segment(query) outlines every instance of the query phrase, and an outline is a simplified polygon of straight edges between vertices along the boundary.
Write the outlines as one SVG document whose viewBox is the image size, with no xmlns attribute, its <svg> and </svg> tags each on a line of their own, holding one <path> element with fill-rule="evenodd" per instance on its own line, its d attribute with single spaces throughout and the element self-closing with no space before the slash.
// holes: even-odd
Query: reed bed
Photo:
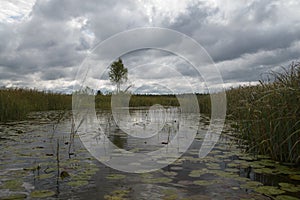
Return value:
<svg viewBox="0 0 300 200">
<path fill-rule="evenodd" d="M 44 92 L 39 91 L 30 89 L 10 88 L 0 88 L 0 121 L 20 120 L 25 119 L 28 113 L 34 111 L 58 110 L 71 109 L 71 95 L 61 94 L 60 93 Z"/>
<path fill-rule="evenodd" d="M 228 102 L 228 118 L 234 121 L 233 125 L 236 129 L 236 135 L 240 143 L 246 146 L 248 151 L 257 154 L 269 155 L 272 159 L 289 163 L 300 164 L 300 63 L 293 63 L 281 73 L 271 73 L 271 77 L 274 78 L 274 82 L 265 82 L 261 81 L 259 85 L 255 86 L 240 87 L 235 89 L 232 89 L 227 92 Z"/>
</svg>

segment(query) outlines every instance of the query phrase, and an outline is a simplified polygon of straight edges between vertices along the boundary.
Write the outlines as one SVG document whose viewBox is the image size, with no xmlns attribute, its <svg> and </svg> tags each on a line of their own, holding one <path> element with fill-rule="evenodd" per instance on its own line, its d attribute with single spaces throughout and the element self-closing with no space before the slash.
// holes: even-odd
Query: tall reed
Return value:
<svg viewBox="0 0 300 200">
<path fill-rule="evenodd" d="M 236 135 L 240 140 L 240 143 L 244 144 L 248 147 L 248 151 L 257 154 L 263 154 L 271 156 L 272 159 L 284 162 L 300 164 L 300 63 L 292 63 L 288 69 L 284 69 L 283 73 L 273 72 L 270 74 L 274 78 L 274 82 L 265 82 L 261 81 L 259 85 L 255 86 L 240 87 L 235 89 L 232 89 L 227 92 L 229 113 L 228 117 L 236 122 L 235 127 L 237 128 Z"/>
<path fill-rule="evenodd" d="M 29 112 L 34 111 L 57 110 L 71 109 L 71 95 L 62 94 L 49 92 L 43 92 L 35 90 L 30 89 L 10 88 L 0 88 L 0 121 L 19 120 L 25 119 L 25 118 Z"/>
</svg>

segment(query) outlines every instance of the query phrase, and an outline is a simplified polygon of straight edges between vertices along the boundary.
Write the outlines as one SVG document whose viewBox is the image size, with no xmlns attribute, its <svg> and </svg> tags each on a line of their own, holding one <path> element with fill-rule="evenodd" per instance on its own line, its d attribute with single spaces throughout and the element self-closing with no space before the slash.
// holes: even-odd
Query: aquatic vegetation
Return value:
<svg viewBox="0 0 300 200">
<path fill-rule="evenodd" d="M 71 181 L 66 184 L 73 187 L 79 187 L 83 186 L 88 185 L 88 181 L 82 180 L 79 180 L 75 181 Z"/>
<path fill-rule="evenodd" d="M 286 183 L 279 183 L 279 186 L 281 186 L 281 189 L 288 192 L 300 192 L 300 185 L 298 186 L 292 185 L 294 184 Z"/>
<path fill-rule="evenodd" d="M 120 174 L 109 174 L 106 178 L 106 179 L 113 180 L 117 180 L 126 178 L 126 175 Z"/>
<path fill-rule="evenodd" d="M 247 151 L 257 155 L 268 155 L 271 159 L 283 162 L 298 164 L 300 163 L 300 118 L 300 105 L 299 101 L 300 97 L 300 89 L 299 85 L 300 77 L 300 63 L 292 63 L 288 69 L 283 69 L 282 73 L 273 72 L 269 77 L 273 79 L 273 82 L 263 82 L 262 80 L 260 85 L 252 86 L 243 86 L 227 91 L 228 102 L 228 115 L 232 121 L 232 127 L 236 129 L 235 136 L 239 138 L 238 142 L 242 145 L 246 145 Z"/>
<path fill-rule="evenodd" d="M 172 179 L 170 178 L 164 177 L 160 177 L 158 178 L 153 178 L 143 179 L 142 181 L 146 183 L 153 183 L 151 184 L 158 183 L 167 183 L 172 182 Z"/>
<path fill-rule="evenodd" d="M 300 181 L 300 175 L 294 174 L 290 174 L 292 175 L 289 175 L 290 180 L 291 179 Z"/>
<path fill-rule="evenodd" d="M 20 179 L 15 179 L 11 180 L 3 181 L 3 183 L 4 184 L 0 185 L 0 189 L 8 189 L 13 191 L 22 190 L 23 186 L 22 187 L 23 181 Z"/>
<path fill-rule="evenodd" d="M 276 187 L 272 186 L 261 186 L 259 187 L 254 189 L 256 192 L 268 195 L 277 195 L 285 193 L 286 192 Z"/>
<path fill-rule="evenodd" d="M 278 171 L 276 169 L 266 168 L 268 167 L 264 168 L 259 168 L 252 170 L 256 173 L 263 174 L 278 174 Z"/>
<path fill-rule="evenodd" d="M 239 186 L 242 188 L 248 189 L 252 189 L 252 190 L 258 187 L 258 186 L 262 186 L 264 185 L 260 182 L 254 181 L 247 181 L 247 182 Z"/>
<path fill-rule="evenodd" d="M 104 198 L 106 200 L 126 200 L 128 199 L 128 195 L 130 192 L 129 188 L 128 190 L 116 190 L 109 194 L 110 195 L 105 195 Z"/>
<path fill-rule="evenodd" d="M 162 192 L 164 196 L 163 195 L 162 200 L 174 200 L 181 199 L 177 193 L 177 190 L 173 189 L 165 189 L 167 190 L 163 190 Z"/>
<path fill-rule="evenodd" d="M 220 165 L 216 163 L 206 163 L 207 168 L 210 169 L 215 169 L 216 170 L 221 169 Z"/>
<path fill-rule="evenodd" d="M 56 93 L 46 92 L 36 91 L 38 90 L 11 88 L 0 88 L 0 121 L 19 120 L 25 119 L 30 112 L 35 111 L 61 110 L 71 109 L 71 100 L 72 96 L 70 95 Z"/>
<path fill-rule="evenodd" d="M 30 197 L 35 198 L 42 198 L 54 196 L 56 193 L 54 191 L 48 190 L 35 190 L 30 193 Z"/>
<path fill-rule="evenodd" d="M 275 200 L 299 200 L 299 198 L 294 197 L 286 195 L 279 195 L 277 196 L 276 196 Z"/>
<path fill-rule="evenodd" d="M 218 183 L 218 180 L 197 180 L 192 183 L 196 185 L 205 186 L 212 185 Z"/>
<path fill-rule="evenodd" d="M 0 197 L 1 199 L 2 200 L 21 200 L 26 199 L 27 195 L 25 194 L 12 194 L 4 197 Z"/>
</svg>

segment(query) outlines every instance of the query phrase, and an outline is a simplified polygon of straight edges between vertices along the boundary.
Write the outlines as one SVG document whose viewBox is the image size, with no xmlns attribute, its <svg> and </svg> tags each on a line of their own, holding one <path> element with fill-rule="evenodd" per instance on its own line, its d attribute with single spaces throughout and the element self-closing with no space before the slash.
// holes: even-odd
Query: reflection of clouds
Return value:
<svg viewBox="0 0 300 200">
<path fill-rule="evenodd" d="M 168 108 L 165 110 L 159 109 L 160 107 L 156 106 L 149 110 L 133 110 L 131 113 L 132 124 L 143 123 L 147 126 L 142 126 L 140 130 L 147 129 L 159 129 L 154 136 L 143 138 L 139 138 L 131 132 L 130 134 L 123 132 L 116 123 L 117 123 L 109 113 L 100 113 L 98 116 L 98 120 L 93 119 L 93 115 L 88 116 L 84 125 L 79 135 L 84 145 L 95 157 L 109 166 L 119 170 L 130 172 L 136 172 L 145 170 L 150 171 L 161 168 L 175 161 L 181 154 L 185 152 L 194 140 L 198 127 L 199 115 L 184 114 L 180 113 L 180 109 L 176 108 Z M 116 141 L 117 138 L 119 144 L 124 145 L 124 149 L 118 149 L 111 141 Z M 102 133 L 94 128 L 100 123 Z M 131 148 L 134 152 L 123 150 L 125 149 L 130 150 Z M 152 123 L 153 127 L 149 126 L 148 122 Z M 163 122 L 163 126 L 159 126 L 161 122 Z M 132 166 L 130 163 L 136 163 Z M 136 133 L 141 134 L 141 132 Z"/>
</svg>

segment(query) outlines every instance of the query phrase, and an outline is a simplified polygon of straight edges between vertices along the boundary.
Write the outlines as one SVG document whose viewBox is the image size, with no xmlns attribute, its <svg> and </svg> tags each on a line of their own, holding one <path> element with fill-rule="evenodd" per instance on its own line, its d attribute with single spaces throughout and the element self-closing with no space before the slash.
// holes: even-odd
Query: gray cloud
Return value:
<svg viewBox="0 0 300 200">
<path fill-rule="evenodd" d="M 297 11 L 300 7 L 300 1 L 267 0 L 261 1 L 252 0 L 245 2 L 214 0 L 215 4 L 207 1 L 188 0 L 184 1 L 143 2 L 126 0 L 122 1 L 105 1 L 93 0 L 89 1 L 73 0 L 51 0 L 47 1 L 37 0 L 29 14 L 23 13 L 21 7 L 16 11 L 8 12 L 8 8 L 0 12 L 0 85 L 24 87 L 34 87 L 59 91 L 68 91 L 76 84 L 74 80 L 78 67 L 87 55 L 90 49 L 100 42 L 119 32 L 139 27 L 147 27 L 152 25 L 177 30 L 191 37 L 201 44 L 208 52 L 215 62 L 223 77 L 224 81 L 227 85 L 235 85 L 246 82 L 256 82 L 263 74 L 270 70 L 279 70 L 278 66 L 285 65 L 300 58 L 300 16 Z M 176 76 L 171 78 L 172 74 L 166 66 L 170 67 L 189 80 L 193 80 L 199 76 L 193 67 L 181 58 L 171 53 L 154 50 L 147 50 L 130 53 L 122 56 L 125 65 L 131 68 L 143 66 L 132 71 L 131 77 L 141 82 L 138 91 L 157 92 L 160 87 L 154 87 L 155 84 L 173 84 L 182 91 L 188 86 L 178 83 Z M 95 66 L 91 72 L 93 81 L 98 82 L 94 86 L 103 90 L 111 90 L 113 86 L 109 83 L 106 73 L 103 77 L 99 74 L 101 62 L 95 58 L 94 62 Z M 131 40 L 123 40 L 106 49 L 106 55 L 119 50 L 130 44 Z M 161 46 L 173 44 L 171 37 L 150 38 L 151 42 L 161 44 Z M 187 49 L 189 54 L 193 54 L 193 49 Z M 26 13 L 28 10 L 30 4 L 26 4 Z M 137 43 L 140 37 L 136 37 Z M 108 60 L 102 62 L 108 64 Z M 19 13 L 15 15 L 9 13 Z"/>
</svg>

